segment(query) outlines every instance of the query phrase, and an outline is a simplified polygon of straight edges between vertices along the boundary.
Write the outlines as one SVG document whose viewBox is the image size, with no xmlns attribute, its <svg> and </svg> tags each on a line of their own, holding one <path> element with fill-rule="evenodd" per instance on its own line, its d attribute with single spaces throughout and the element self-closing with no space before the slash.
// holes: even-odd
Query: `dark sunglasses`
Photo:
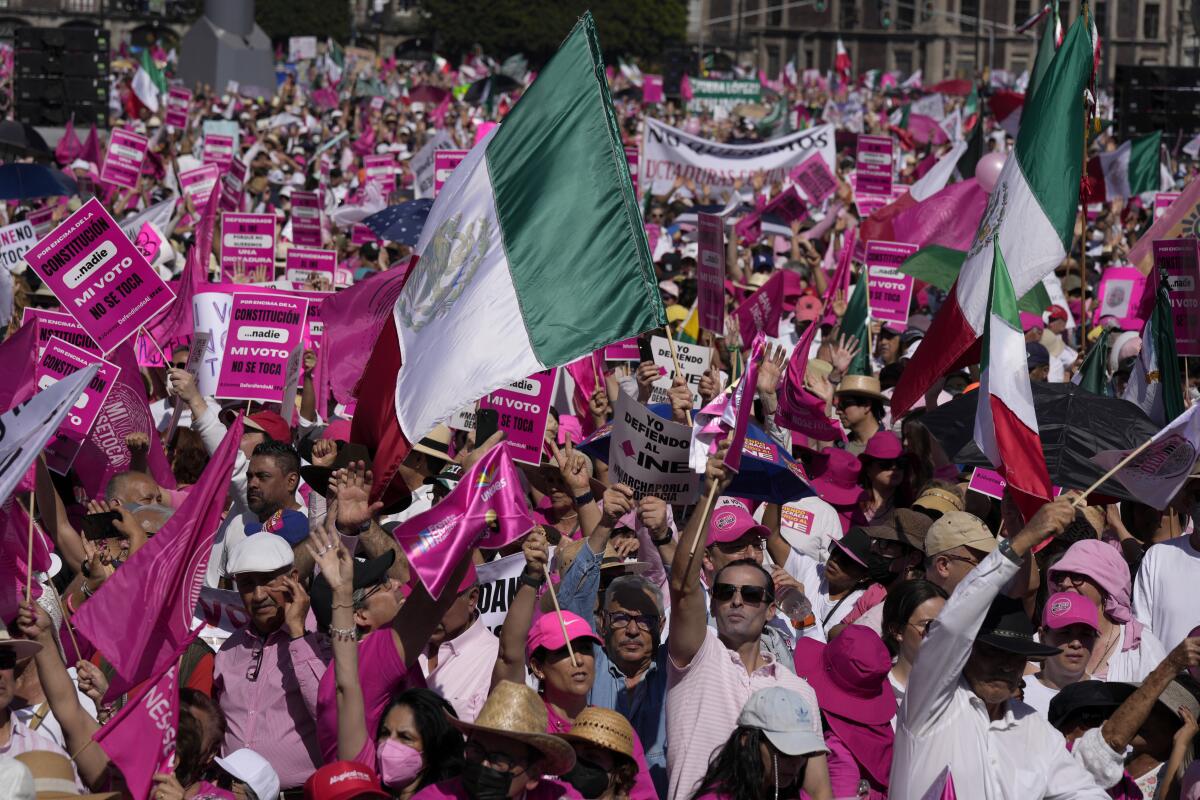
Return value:
<svg viewBox="0 0 1200 800">
<path fill-rule="evenodd" d="M 870 463 L 876 466 L 881 470 L 892 470 L 901 465 L 901 461 L 898 459 L 872 459 Z"/>
<path fill-rule="evenodd" d="M 170 367 L 181 370 L 186 369 L 186 361 L 181 362 L 171 362 L 169 365 Z"/>
<path fill-rule="evenodd" d="M 772 594 L 767 587 L 754 585 L 737 585 L 719 582 L 713 585 L 712 596 L 719 602 L 729 602 L 734 596 L 738 592 L 746 605 L 759 605 L 765 602 L 770 602 L 774 599 Z"/>
<path fill-rule="evenodd" d="M 576 640 L 572 640 L 572 648 L 577 656 L 594 656 L 594 641 L 590 639 L 580 639 Z M 550 662 L 562 660 L 571 658 L 567 647 L 565 646 L 557 649 L 546 651 L 546 662 Z"/>
<path fill-rule="evenodd" d="M 846 395 L 835 398 L 835 406 L 839 408 L 844 408 L 852 406 L 868 406 L 872 403 L 870 399 L 862 396 Z"/>
<path fill-rule="evenodd" d="M 11 670 L 15 668 L 17 659 L 15 649 L 5 647 L 0 649 L 0 670 Z"/>
</svg>

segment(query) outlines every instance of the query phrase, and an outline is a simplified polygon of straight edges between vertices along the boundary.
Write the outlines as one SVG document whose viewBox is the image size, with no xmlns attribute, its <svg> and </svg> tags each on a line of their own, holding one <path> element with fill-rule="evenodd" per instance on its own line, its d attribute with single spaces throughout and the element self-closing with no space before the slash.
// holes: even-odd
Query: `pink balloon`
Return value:
<svg viewBox="0 0 1200 800">
<path fill-rule="evenodd" d="M 994 152 L 985 155 L 978 161 L 975 171 L 975 177 L 980 187 L 989 194 L 993 191 L 1001 173 L 1006 160 L 1006 155 Z"/>
</svg>

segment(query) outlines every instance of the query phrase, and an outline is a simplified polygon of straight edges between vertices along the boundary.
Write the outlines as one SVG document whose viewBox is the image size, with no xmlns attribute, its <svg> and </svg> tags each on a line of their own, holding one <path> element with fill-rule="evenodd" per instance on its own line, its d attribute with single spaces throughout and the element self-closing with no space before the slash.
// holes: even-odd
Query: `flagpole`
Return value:
<svg viewBox="0 0 1200 800">
<path fill-rule="evenodd" d="M 46 584 L 54 595 L 57 604 L 63 616 L 63 620 L 74 648 L 75 652 L 77 658 L 82 658 L 82 653 L 77 640 L 75 632 L 64 604 L 52 580 L 48 580 Z"/>
<path fill-rule="evenodd" d="M 1082 318 L 1079 322 L 1081 334 L 1080 339 L 1080 356 L 1086 356 L 1088 342 L 1087 329 L 1086 297 L 1087 291 L 1086 261 L 1087 235 L 1087 202 L 1082 190 L 1080 196 L 1081 232 L 1080 274 L 1081 285 L 1080 290 L 1081 301 L 1080 306 L 1080 313 Z M 1081 187 L 1085 185 L 1087 180 L 1088 120 L 1088 108 L 1086 99 L 1083 104 L 1083 127 Z"/>
<path fill-rule="evenodd" d="M 694 558 L 698 543 L 707 530 L 708 517 L 712 511 L 712 508 L 716 498 L 719 482 L 714 482 L 706 496 L 705 500 L 701 513 L 700 529 L 692 541 L 689 552 L 689 561 Z M 730 431 L 726 438 L 727 443 L 732 442 L 733 436 L 733 431 Z"/>
<path fill-rule="evenodd" d="M 565 622 L 553 583 L 548 563 L 543 565 L 546 578 L 546 583 L 548 591 L 552 600 L 556 615 L 563 633 L 564 638 L 573 666 L 578 667 L 579 665 L 578 661 L 570 641 Z"/>
<path fill-rule="evenodd" d="M 682 377 L 684 374 L 679 363 L 673 338 L 671 332 L 670 323 L 663 326 L 666 338 L 668 342 L 669 350 L 675 374 Z M 687 423 L 690 427 L 693 423 L 691 408 L 686 410 Z"/>
<path fill-rule="evenodd" d="M 1125 457 L 1084 491 L 1072 504 L 1075 509 L 1085 505 L 1086 497 L 1128 464 L 1137 456 L 1145 450 L 1154 440 L 1154 435 Z"/>
<path fill-rule="evenodd" d="M 34 527 L 34 521 L 36 502 L 36 493 L 30 493 L 28 515 L 29 519 L 27 543 L 26 580 L 25 599 L 26 603 L 30 603 L 31 599 L 33 572 Z"/>
</svg>

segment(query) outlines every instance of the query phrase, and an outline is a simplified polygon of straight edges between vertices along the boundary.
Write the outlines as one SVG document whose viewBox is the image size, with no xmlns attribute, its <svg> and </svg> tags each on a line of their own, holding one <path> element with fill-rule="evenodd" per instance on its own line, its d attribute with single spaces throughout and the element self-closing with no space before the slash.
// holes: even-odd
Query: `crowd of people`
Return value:
<svg viewBox="0 0 1200 800">
<path fill-rule="evenodd" d="M 401 499 L 372 502 L 373 451 L 351 437 L 353 408 L 320 391 L 315 352 L 305 352 L 295 407 L 219 400 L 202 392 L 183 342 L 161 342 L 167 363 L 139 367 L 149 429 L 125 434 L 120 468 L 93 497 L 76 469 L 58 475 L 41 460 L 15 497 L 53 545 L 53 569 L 32 575 L 41 596 L 19 594 L 0 632 L 0 797 L 26 799 L 133 796 L 114 758 L 92 740 L 142 689 L 110 693 L 115 671 L 102 652 L 75 637 L 71 621 L 173 516 L 235 425 L 241 437 L 201 591 L 203 631 L 179 656 L 175 754 L 155 771 L 148 797 L 338 800 L 388 798 L 669 800 L 1003 798 L 1200 798 L 1200 765 L 1193 761 L 1200 708 L 1200 611 L 1189 590 L 1200 577 L 1200 478 L 1186 481 L 1166 508 L 1068 489 L 1025 520 L 1011 496 L 983 494 L 920 418 L 977 389 L 977 366 L 947 375 L 906 415 L 891 414 L 891 394 L 917 350 L 947 294 L 933 284 L 914 291 L 907 323 L 846 324 L 854 291 L 867 280 L 855 236 L 869 222 L 853 187 L 855 133 L 897 137 L 896 184 L 911 185 L 958 142 L 914 141 L 893 114 L 932 92 L 915 80 L 876 87 L 819 76 L 785 80 L 773 96 L 790 126 L 836 125 L 836 194 L 786 233 L 732 234 L 736 221 L 792 186 L 752 173 L 728 192 L 680 178 L 666 194 L 641 187 L 661 299 L 674 336 L 685 342 L 698 291 L 697 211 L 726 213 L 725 335 L 703 330 L 692 341 L 711 350 L 711 365 L 694 390 L 676 375 L 660 415 L 687 424 L 743 374 L 753 374 L 754 435 L 796 459 L 809 496 L 750 499 L 734 489 L 724 443 L 708 456 L 697 503 L 673 504 L 610 478 L 606 460 L 575 446 L 611 422 L 620 395 L 646 405 L 663 373 L 655 360 L 608 362 L 589 396 L 562 369 L 540 464 L 521 464 L 524 496 L 539 524 L 502 550 L 472 549 L 437 597 L 419 580 L 395 528 L 437 505 L 505 436 L 440 425 L 416 442 L 392 479 Z M 59 156 L 81 193 L 7 203 L 6 224 L 50 208 L 57 224 L 94 193 L 119 221 L 171 200 L 161 275 L 177 280 L 198 241 L 213 243 L 201 261 L 219 276 L 221 237 L 197 235 L 204 217 L 177 177 L 201 164 L 206 121 L 237 131 L 235 155 L 246 167 L 238 208 L 275 215 L 280 266 L 293 242 L 293 192 L 321 191 L 324 247 L 337 253 L 337 276 L 304 283 L 238 271 L 230 282 L 312 292 L 350 291 L 408 263 L 417 243 L 351 235 L 371 213 L 424 196 L 426 147 L 469 149 L 506 115 L 534 76 L 521 71 L 506 91 L 462 92 L 501 68 L 482 54 L 466 57 L 458 69 L 385 57 L 331 46 L 286 75 L 270 97 L 196 86 L 181 130 L 143 102 L 132 75 L 119 78 L 114 120 L 151 138 L 136 192 L 105 185 L 87 146 L 59 145 Z M 1118 404 L 1141 351 L 1140 322 L 1099 315 L 1098 286 L 1150 225 L 1153 203 L 1133 196 L 1081 215 L 1070 254 L 1054 273 L 1060 301 L 1021 315 L 1030 381 L 1071 382 L 1087 353 L 1103 347 L 1101 391 Z M 708 110 L 675 97 L 643 103 L 640 72 L 626 68 L 610 75 L 617 122 L 626 147 L 637 149 L 649 117 L 718 143 L 755 143 L 775 134 L 752 108 Z M 842 436 L 819 442 L 776 421 L 786 371 L 803 343 L 804 383 Z M 787 276 L 778 331 L 751 373 L 736 310 L 774 275 Z M 1014 143 L 973 91 L 944 99 L 990 152 L 1006 154 Z M 59 305 L 32 270 L 16 270 L 8 338 L 38 321 L 22 311 Z M 394 154 L 394 186 L 384 191 L 363 164 L 373 154 Z M 479 578 L 503 558 L 524 562 L 513 585 Z M 1169 156 L 1169 190 L 1187 186 L 1195 170 Z M 831 286 L 840 259 L 853 266 L 848 291 Z M 1091 141 L 1094 154 L 1116 147 L 1110 128 Z M 502 594 L 503 625 L 486 623 Z M 97 535 L 87 523 L 112 519 Z"/>
</svg>

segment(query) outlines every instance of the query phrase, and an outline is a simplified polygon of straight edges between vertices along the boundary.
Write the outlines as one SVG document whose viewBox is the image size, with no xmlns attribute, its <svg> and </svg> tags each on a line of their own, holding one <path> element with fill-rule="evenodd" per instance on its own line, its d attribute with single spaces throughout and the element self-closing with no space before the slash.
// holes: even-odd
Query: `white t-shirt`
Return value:
<svg viewBox="0 0 1200 800">
<path fill-rule="evenodd" d="M 1148 627 L 1143 627 L 1137 647 L 1123 652 L 1125 633 L 1125 626 L 1121 625 L 1119 637 L 1114 645 L 1114 654 L 1110 657 L 1106 673 L 1094 677 L 1111 682 L 1141 683 L 1166 658 L 1167 652 L 1160 640 Z"/>
<path fill-rule="evenodd" d="M 789 555 L 784 567 L 787 572 L 803 584 L 818 624 L 826 634 L 853 610 L 855 604 L 864 590 L 856 589 L 840 600 L 832 600 L 829 595 L 829 588 L 824 576 L 824 565 L 818 563 L 813 559 L 793 551 Z"/>
<path fill-rule="evenodd" d="M 836 509 L 816 495 L 783 505 L 781 512 L 780 534 L 793 550 L 822 564 L 827 560 L 832 543 L 842 538 L 843 532 L 841 522 Z"/>
<path fill-rule="evenodd" d="M 1058 694 L 1059 690 L 1045 686 L 1034 674 L 1024 675 L 1023 701 L 1048 719 L 1050 701 Z"/>
<path fill-rule="evenodd" d="M 1200 553 L 1191 544 L 1189 536 L 1181 536 L 1152 546 L 1146 552 L 1135 581 L 1132 605 L 1135 616 L 1151 629 L 1168 652 L 1185 638 L 1190 631 L 1200 623 L 1200 605 L 1196 601 L 1192 588 L 1200 584 Z"/>
</svg>

